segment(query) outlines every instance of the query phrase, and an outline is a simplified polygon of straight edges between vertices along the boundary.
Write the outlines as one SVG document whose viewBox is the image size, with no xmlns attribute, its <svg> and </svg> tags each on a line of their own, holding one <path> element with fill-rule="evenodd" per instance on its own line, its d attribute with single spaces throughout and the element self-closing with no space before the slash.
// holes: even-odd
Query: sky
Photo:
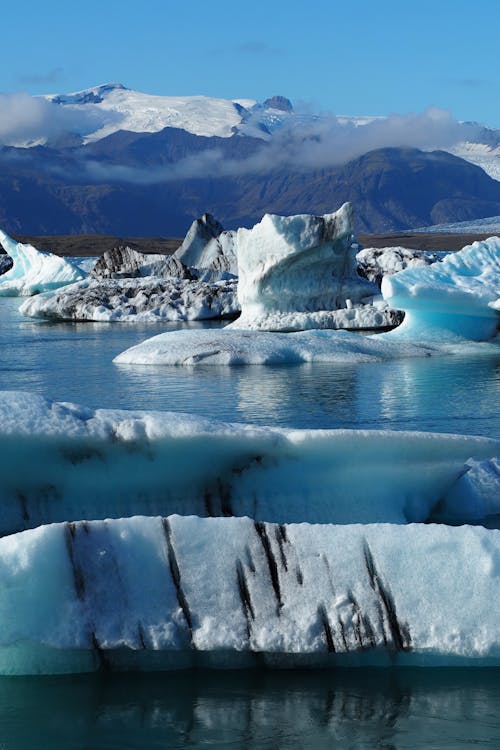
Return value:
<svg viewBox="0 0 500 750">
<path fill-rule="evenodd" d="M 455 119 L 478 121 L 500 129 L 500 56 L 499 52 L 500 0 L 405 0 L 313 0 L 254 0 L 242 3 L 237 0 L 190 0 L 181 4 L 178 0 L 86 0 L 84 4 L 57 0 L 19 0 L 2 8 L 2 43 L 0 47 L 0 93 L 27 92 L 32 94 L 69 92 L 112 81 L 149 93 L 167 95 L 204 95 L 225 98 L 248 98 L 260 101 L 277 93 L 289 97 L 297 108 L 334 114 L 367 115 L 420 112 L 432 106 L 448 110 Z"/>
</svg>

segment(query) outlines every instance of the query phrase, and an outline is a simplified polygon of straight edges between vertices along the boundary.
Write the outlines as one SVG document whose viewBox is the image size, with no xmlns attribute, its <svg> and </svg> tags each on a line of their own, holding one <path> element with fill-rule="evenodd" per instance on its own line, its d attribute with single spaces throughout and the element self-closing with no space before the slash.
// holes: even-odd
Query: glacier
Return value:
<svg viewBox="0 0 500 750">
<path fill-rule="evenodd" d="M 346 524 L 380 522 L 403 524 L 437 519 L 457 523 L 486 521 L 500 512 L 500 475 L 494 471 L 500 452 L 500 441 L 484 438 L 429 433 L 358 430 L 303 430 L 225 423 L 172 412 L 147 412 L 89 409 L 74 404 L 53 402 L 31 393 L 7 391 L 0 392 L 0 535 L 54 522 L 142 515 L 195 514 L 201 516 L 250 516 L 256 520 L 282 523 L 303 522 Z"/>
<path fill-rule="evenodd" d="M 18 243 L 3 231 L 0 229 L 0 242 L 7 254 L 12 260 L 12 267 L 0 276 L 0 296 L 29 296 L 70 284 L 84 278 L 87 274 L 79 268 L 77 264 L 66 259 L 47 252 L 38 250 L 29 244 Z"/>
<path fill-rule="evenodd" d="M 468 526 L 357 524 L 353 525 L 275 524 L 257 522 L 249 518 L 137 517 L 123 519 L 54 524 L 0 538 L 0 674 L 24 674 L 179 668 L 195 666 L 223 667 L 276 666 L 498 666 L 500 662 L 500 635 L 497 612 L 491 604 L 500 598 L 500 531 Z"/>
<path fill-rule="evenodd" d="M 203 281 L 213 281 L 232 278 L 236 278 L 238 274 L 237 255 L 237 238 L 235 230 L 225 230 L 219 222 L 209 213 L 205 213 L 203 216 L 193 222 L 181 245 L 174 253 L 174 257 L 192 269 L 195 277 Z"/>
</svg>

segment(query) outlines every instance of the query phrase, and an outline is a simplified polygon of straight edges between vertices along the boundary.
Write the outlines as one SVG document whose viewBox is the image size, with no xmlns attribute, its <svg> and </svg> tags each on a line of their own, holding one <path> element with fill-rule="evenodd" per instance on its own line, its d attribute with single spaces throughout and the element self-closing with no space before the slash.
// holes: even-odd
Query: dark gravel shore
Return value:
<svg viewBox="0 0 500 750">
<path fill-rule="evenodd" d="M 127 238 L 108 235 L 92 234 L 80 235 L 41 236 L 25 235 L 13 235 L 15 239 L 24 243 L 30 243 L 39 249 L 70 257 L 81 257 L 96 256 L 119 245 L 128 245 L 146 253 L 173 253 L 182 242 L 182 238 L 148 237 L 139 238 L 135 237 Z M 390 234 L 357 235 L 358 242 L 367 247 L 403 246 L 411 249 L 424 250 L 459 250 L 466 245 L 478 240 L 486 239 L 490 234 L 451 234 L 429 233 L 398 233 Z"/>
</svg>

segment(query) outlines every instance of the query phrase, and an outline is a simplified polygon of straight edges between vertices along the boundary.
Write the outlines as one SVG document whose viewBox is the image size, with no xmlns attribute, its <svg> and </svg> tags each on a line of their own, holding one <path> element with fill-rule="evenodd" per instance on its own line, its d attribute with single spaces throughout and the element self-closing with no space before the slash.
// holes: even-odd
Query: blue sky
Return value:
<svg viewBox="0 0 500 750">
<path fill-rule="evenodd" d="M 281 93 L 304 107 L 340 114 L 380 114 L 416 112 L 434 105 L 451 111 L 454 117 L 500 127 L 499 72 L 500 0 L 421 0 L 409 3 L 402 0 L 291 1 L 254 0 L 250 4 L 227 0 L 175 2 L 168 0 L 104 0 L 73 4 L 59 0 L 19 0 L 2 9 L 2 43 L 0 49 L 0 92 L 63 93 L 114 80 L 148 93 L 180 95 L 204 94 L 217 97 L 262 99 Z"/>
</svg>

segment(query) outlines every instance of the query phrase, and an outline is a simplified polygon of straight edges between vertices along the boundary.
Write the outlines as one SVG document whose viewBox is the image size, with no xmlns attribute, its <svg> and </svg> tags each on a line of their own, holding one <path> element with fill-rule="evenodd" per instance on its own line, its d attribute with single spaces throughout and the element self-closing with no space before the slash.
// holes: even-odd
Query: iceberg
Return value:
<svg viewBox="0 0 500 750">
<path fill-rule="evenodd" d="M 359 274 L 380 286 L 384 275 L 392 275 L 407 268 L 419 268 L 439 261 L 448 253 L 428 251 L 419 251 L 399 246 L 378 248 L 363 248 L 356 253 L 357 269 Z"/>
<path fill-rule="evenodd" d="M 500 476 L 491 472 L 487 503 L 484 476 L 477 468 L 500 456 L 500 442 L 485 438 L 443 434 L 357 430 L 302 430 L 224 423 L 179 413 L 93 410 L 72 404 L 52 402 L 34 394 L 19 392 L 0 392 L 0 535 L 54 522 L 142 515 L 195 514 L 199 516 L 250 516 L 258 521 L 331 523 L 342 524 L 382 522 L 403 523 L 451 519 L 453 523 L 478 522 L 482 506 L 486 517 L 500 513 Z"/>
<path fill-rule="evenodd" d="M 0 276 L 0 296 L 29 296 L 70 284 L 84 278 L 86 274 L 79 268 L 77 264 L 66 259 L 47 252 L 38 250 L 31 245 L 19 243 L 0 230 L 0 243 L 13 261 L 12 267 Z"/>
<path fill-rule="evenodd" d="M 154 254 L 146 254 L 128 246 L 119 246 L 105 252 L 96 262 L 91 271 L 92 276 L 97 279 L 115 279 L 154 276 L 160 278 L 194 279 L 194 277 L 186 266 L 172 255 Z"/>
<path fill-rule="evenodd" d="M 112 278 L 88 278 L 59 290 L 38 295 L 25 301 L 20 307 L 20 313 L 30 317 L 57 320 L 71 320 L 105 322 L 154 323 L 160 321 L 188 321 L 234 317 L 239 311 L 235 281 L 203 282 L 180 278 L 149 276 L 133 278 L 117 278 L 111 271 Z"/>
<path fill-rule="evenodd" d="M 500 531 L 468 526 L 457 528 L 435 525 L 350 525 L 274 524 L 257 522 L 249 518 L 137 517 L 123 519 L 54 524 L 0 538 L 0 674 L 24 674 L 179 668 L 193 666 L 410 666 L 500 665 L 500 634 L 497 612 L 490 604 L 500 599 Z"/>
<path fill-rule="evenodd" d="M 236 277 L 238 273 L 236 243 L 236 232 L 232 230 L 224 230 L 221 224 L 209 213 L 205 213 L 203 216 L 193 222 L 182 244 L 174 253 L 174 257 L 191 268 L 200 280 L 211 281 Z"/>
<path fill-rule="evenodd" d="M 394 338 L 416 341 L 447 342 L 464 339 L 478 341 L 491 339 L 498 330 L 500 299 L 500 237 L 493 238 L 464 247 L 460 252 L 447 255 L 442 261 L 423 268 L 408 268 L 398 273 L 383 278 L 381 288 L 383 297 L 392 307 L 404 310 L 405 316 L 403 323 L 396 329 L 385 335 Z"/>
<path fill-rule="evenodd" d="M 240 228 L 237 235 L 238 281 L 238 297 L 242 311 L 241 316 L 232 326 L 241 329 L 274 330 L 303 330 L 307 328 L 345 328 L 346 313 L 356 328 L 354 307 L 378 292 L 377 287 L 357 274 L 355 253 L 352 247 L 352 207 L 346 203 L 335 213 L 318 216 L 304 214 L 287 217 L 266 214 L 261 221 L 250 230 Z M 367 318 L 370 308 L 368 304 L 362 314 Z"/>
</svg>

